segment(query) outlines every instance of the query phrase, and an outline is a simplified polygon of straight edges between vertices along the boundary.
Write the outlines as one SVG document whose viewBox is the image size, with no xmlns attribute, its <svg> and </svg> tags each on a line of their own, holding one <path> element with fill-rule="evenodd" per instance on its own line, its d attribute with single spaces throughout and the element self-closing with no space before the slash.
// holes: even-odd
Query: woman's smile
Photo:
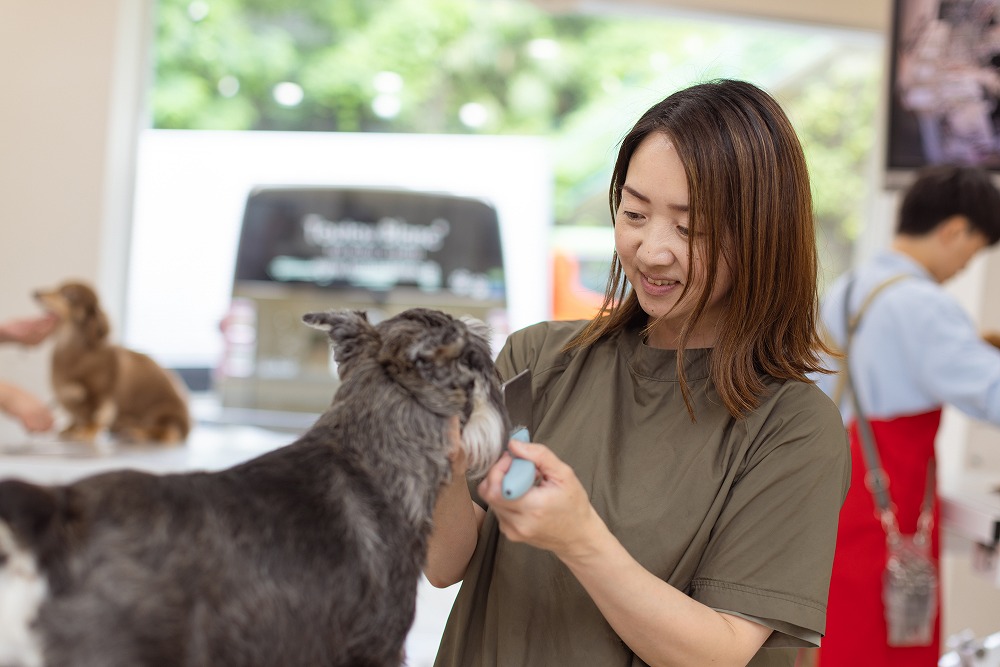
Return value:
<svg viewBox="0 0 1000 667">
<path fill-rule="evenodd" d="M 681 282 L 665 278 L 654 278 L 649 276 L 644 273 L 640 273 L 641 278 L 640 283 L 643 290 L 651 296 L 662 296 L 670 294 L 682 287 Z"/>
</svg>

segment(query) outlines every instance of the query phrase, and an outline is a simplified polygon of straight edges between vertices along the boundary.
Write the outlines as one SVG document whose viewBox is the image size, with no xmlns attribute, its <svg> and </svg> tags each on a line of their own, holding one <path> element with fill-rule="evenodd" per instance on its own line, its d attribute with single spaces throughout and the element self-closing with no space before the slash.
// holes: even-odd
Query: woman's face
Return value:
<svg viewBox="0 0 1000 667">
<path fill-rule="evenodd" d="M 615 219 L 615 242 L 619 260 L 644 312 L 653 320 L 670 313 L 650 334 L 650 346 L 675 349 L 682 325 L 693 308 L 706 280 L 706 270 L 696 243 L 694 257 L 689 257 L 688 248 L 690 212 L 688 183 L 682 163 L 670 138 L 662 133 L 652 133 L 642 140 L 630 159 L 619 207 Z M 700 322 L 692 332 L 687 347 L 712 347 L 717 337 L 717 328 L 731 285 L 731 276 L 727 267 L 720 261 L 711 298 Z M 692 280 L 684 304 L 675 308 L 687 280 L 689 264 L 693 264 Z"/>
</svg>

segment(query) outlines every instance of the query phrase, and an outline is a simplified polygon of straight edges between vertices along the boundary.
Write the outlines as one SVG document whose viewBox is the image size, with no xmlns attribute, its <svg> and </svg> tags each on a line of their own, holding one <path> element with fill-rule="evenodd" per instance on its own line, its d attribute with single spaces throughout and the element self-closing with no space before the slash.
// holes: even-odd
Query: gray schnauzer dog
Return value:
<svg viewBox="0 0 1000 667">
<path fill-rule="evenodd" d="M 0 482 L 0 667 L 68 666 L 97 667 L 400 666 L 405 639 L 414 617 L 417 589 L 438 492 L 451 476 L 449 419 L 458 416 L 471 475 L 481 475 L 499 456 L 510 428 L 484 325 L 461 321 L 434 310 L 412 309 L 372 327 L 363 312 L 310 313 L 303 318 L 308 324 L 328 331 L 342 382 L 329 409 L 294 443 L 224 471 L 158 475 L 126 470 L 96 475 L 66 486 L 41 486 L 15 480 Z"/>
</svg>

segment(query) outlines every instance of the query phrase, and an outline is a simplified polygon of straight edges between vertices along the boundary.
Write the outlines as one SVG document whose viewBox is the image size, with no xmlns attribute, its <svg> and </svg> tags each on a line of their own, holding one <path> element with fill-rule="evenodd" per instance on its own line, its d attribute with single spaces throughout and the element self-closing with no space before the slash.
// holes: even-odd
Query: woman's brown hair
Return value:
<svg viewBox="0 0 1000 667">
<path fill-rule="evenodd" d="M 802 149 L 793 127 L 775 99 L 749 82 L 717 79 L 676 92 L 649 109 L 622 140 L 610 183 L 609 202 L 614 222 L 632 153 L 650 133 L 663 133 L 671 139 L 684 166 L 689 186 L 689 253 L 697 243 L 705 261 L 706 279 L 699 293 L 689 295 L 686 285 L 680 299 L 695 299 L 695 305 L 681 331 L 678 349 L 679 378 L 687 409 L 695 419 L 684 372 L 683 355 L 690 332 L 705 312 L 720 262 L 725 262 L 732 274 L 732 285 L 712 356 L 711 377 L 723 402 L 733 417 L 742 417 L 757 407 L 766 391 L 765 377 L 808 382 L 807 373 L 824 372 L 820 355 L 831 353 L 818 334 L 817 254 L 809 179 Z M 621 263 L 615 253 L 602 310 L 567 347 L 587 347 L 607 335 L 624 328 L 643 314 L 638 299 L 627 283 Z M 690 265 L 687 284 L 692 283 Z"/>
</svg>

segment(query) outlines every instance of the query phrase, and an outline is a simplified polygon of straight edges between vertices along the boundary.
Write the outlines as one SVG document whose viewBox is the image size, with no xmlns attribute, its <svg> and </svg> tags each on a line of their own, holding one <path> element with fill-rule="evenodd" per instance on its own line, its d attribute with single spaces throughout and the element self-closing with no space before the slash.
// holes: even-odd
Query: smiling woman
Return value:
<svg viewBox="0 0 1000 667">
<path fill-rule="evenodd" d="M 650 108 L 623 139 L 610 186 L 617 249 L 602 312 L 590 321 L 541 323 L 511 334 L 497 360 L 505 379 L 531 369 L 534 401 L 530 433 L 539 444 L 510 442 L 511 455 L 534 462 L 539 474 L 536 486 L 514 501 L 501 493 L 512 458 L 506 454 L 474 489 L 466 488 L 461 460 L 437 510 L 427 573 L 436 586 L 463 580 L 437 659 L 437 667 L 483 667 L 500 664 L 731 665 L 791 665 L 795 647 L 816 646 L 825 630 L 825 608 L 839 512 L 847 487 L 849 464 L 845 433 L 835 406 L 804 375 L 820 369 L 817 354 L 826 350 L 815 328 L 817 266 L 809 183 L 799 142 L 780 106 L 764 90 L 743 81 L 720 80 L 683 89 Z"/>
</svg>

